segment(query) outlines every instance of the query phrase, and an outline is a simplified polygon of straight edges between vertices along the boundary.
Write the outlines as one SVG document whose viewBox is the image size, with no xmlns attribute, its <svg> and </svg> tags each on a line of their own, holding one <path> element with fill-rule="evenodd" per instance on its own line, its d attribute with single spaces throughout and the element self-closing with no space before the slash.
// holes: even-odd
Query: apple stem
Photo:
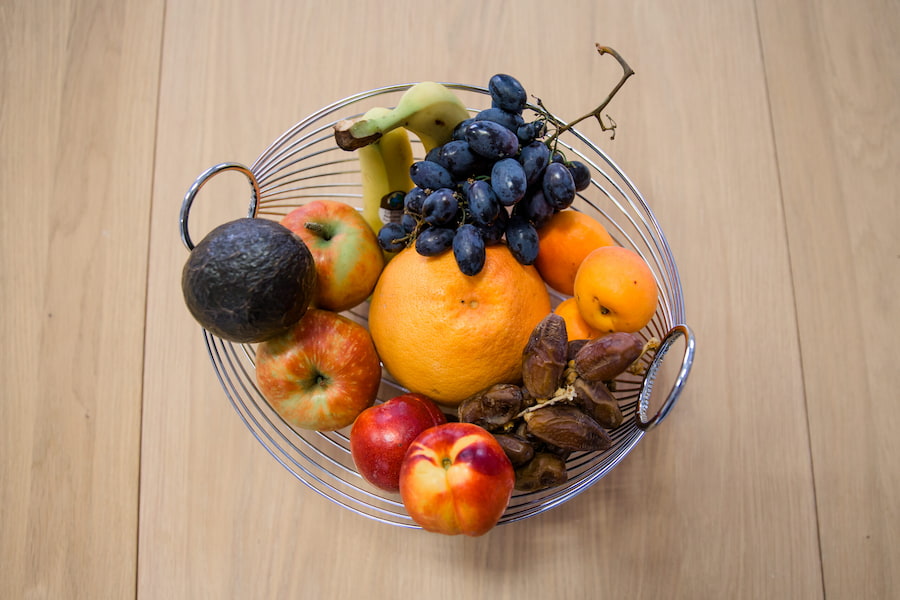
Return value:
<svg viewBox="0 0 900 600">
<path fill-rule="evenodd" d="M 304 225 L 310 231 L 328 241 L 331 237 L 330 229 L 325 225 L 321 223 L 315 222 L 305 222 Z"/>
</svg>

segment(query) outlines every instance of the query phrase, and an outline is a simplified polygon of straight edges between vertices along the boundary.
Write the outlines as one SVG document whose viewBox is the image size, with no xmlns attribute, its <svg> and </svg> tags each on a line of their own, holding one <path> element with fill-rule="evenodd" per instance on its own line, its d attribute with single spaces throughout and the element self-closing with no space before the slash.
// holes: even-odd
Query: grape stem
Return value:
<svg viewBox="0 0 900 600">
<path fill-rule="evenodd" d="M 537 99 L 537 103 L 547 118 L 558 128 L 547 141 L 548 146 L 554 143 L 560 135 L 578 123 L 590 117 L 595 117 L 600 125 L 602 131 L 612 131 L 611 139 L 615 139 L 616 122 L 607 115 L 610 124 L 603 123 L 602 112 L 626 82 L 628 78 L 635 74 L 633 70 L 618 52 L 612 48 L 595 43 L 596 49 L 600 55 L 611 54 L 617 61 L 623 69 L 623 75 L 618 82 L 599 106 L 586 114 L 566 124 L 553 117 L 546 109 L 540 99 Z"/>
</svg>

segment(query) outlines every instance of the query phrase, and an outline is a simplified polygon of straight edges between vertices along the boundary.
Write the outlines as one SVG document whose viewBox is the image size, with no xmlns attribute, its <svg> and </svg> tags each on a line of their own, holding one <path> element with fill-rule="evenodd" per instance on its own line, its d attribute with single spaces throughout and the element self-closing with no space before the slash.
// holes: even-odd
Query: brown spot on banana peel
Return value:
<svg viewBox="0 0 900 600">
<path fill-rule="evenodd" d="M 353 126 L 359 121 L 346 119 L 340 121 L 333 126 L 335 142 L 342 149 L 348 151 L 353 151 L 378 141 L 384 135 L 380 132 L 376 132 L 366 136 L 360 137 L 355 137 L 352 131 Z"/>
</svg>

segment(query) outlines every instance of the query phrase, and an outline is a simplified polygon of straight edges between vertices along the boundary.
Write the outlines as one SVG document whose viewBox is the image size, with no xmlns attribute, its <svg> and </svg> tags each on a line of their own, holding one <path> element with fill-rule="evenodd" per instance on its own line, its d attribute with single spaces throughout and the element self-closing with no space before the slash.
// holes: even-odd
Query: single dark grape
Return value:
<svg viewBox="0 0 900 600">
<path fill-rule="evenodd" d="M 419 221 L 413 214 L 405 213 L 401 216 L 400 223 L 405 233 L 410 234 L 414 232 L 417 227 Z"/>
<path fill-rule="evenodd" d="M 452 189 L 446 188 L 439 188 L 427 196 L 423 203 L 422 213 L 425 222 L 431 225 L 446 225 L 453 222 L 459 208 L 459 203 Z"/>
<path fill-rule="evenodd" d="M 488 87 L 493 106 L 512 112 L 519 112 L 523 110 L 527 102 L 527 95 L 526 91 L 520 82 L 512 76 L 504 74 L 495 74 L 489 81 Z"/>
<path fill-rule="evenodd" d="M 475 120 L 465 129 L 465 138 L 473 152 L 490 160 L 497 160 L 507 157 L 515 156 L 518 152 L 519 146 L 517 135 L 505 127 L 492 121 Z"/>
<path fill-rule="evenodd" d="M 575 184 L 571 173 L 564 163 L 553 162 L 546 167 L 542 180 L 542 187 L 544 195 L 551 206 L 558 210 L 562 210 L 571 205 L 575 197 Z"/>
<path fill-rule="evenodd" d="M 485 120 L 495 122 L 502 125 L 511 131 L 517 133 L 519 127 L 524 124 L 524 118 L 519 114 L 507 111 L 497 107 L 485 109 L 476 114 L 475 120 Z"/>
<path fill-rule="evenodd" d="M 550 156 L 550 150 L 543 142 L 535 141 L 527 145 L 522 147 L 518 159 L 523 168 L 526 176 L 526 180 L 529 185 L 533 184 L 539 180 L 549 162 Z"/>
<path fill-rule="evenodd" d="M 478 225 L 487 225 L 493 222 L 497 217 L 501 209 L 500 202 L 493 190 L 491 184 L 484 180 L 473 180 L 469 186 L 467 195 L 468 209 L 470 217 L 472 222 Z"/>
<path fill-rule="evenodd" d="M 423 202 L 428 193 L 423 189 L 417 186 L 411 189 L 406 195 L 404 199 L 404 211 L 413 215 L 421 215 Z"/>
<path fill-rule="evenodd" d="M 536 186 L 528 191 L 523 199 L 514 206 L 512 215 L 523 217 L 539 229 L 556 213 L 555 209 L 546 199 L 541 188 Z"/>
<path fill-rule="evenodd" d="M 456 231 L 452 244 L 453 253 L 458 266 L 463 274 L 473 276 L 481 271 L 485 263 L 486 255 L 484 241 L 477 227 L 471 224 L 463 224 Z"/>
<path fill-rule="evenodd" d="M 506 239 L 510 251 L 519 263 L 526 265 L 530 265 L 534 263 L 537 257 L 539 248 L 539 237 L 536 229 L 528 220 L 523 217 L 514 215 L 510 217 L 509 222 L 506 227 Z"/>
<path fill-rule="evenodd" d="M 465 140 L 465 131 L 469 124 L 470 124 L 476 119 L 473 117 L 469 117 L 459 123 L 455 126 L 451 135 L 451 140 Z"/>
<path fill-rule="evenodd" d="M 527 188 L 526 176 L 522 166 L 515 158 L 505 158 L 494 163 L 491 173 L 491 186 L 501 204 L 505 206 L 512 206 L 524 196 Z"/>
<path fill-rule="evenodd" d="M 427 152 L 424 160 L 437 163 L 446 168 L 446 166 L 441 159 L 442 146 L 436 146 Z"/>
<path fill-rule="evenodd" d="M 432 161 L 424 160 L 415 162 L 410 166 L 410 177 L 414 184 L 420 188 L 434 190 L 441 188 L 451 188 L 454 184 L 453 178 L 449 171 L 438 163 Z"/>
<path fill-rule="evenodd" d="M 377 235 L 377 239 L 380 247 L 387 252 L 398 252 L 406 247 L 408 239 L 407 234 L 402 225 L 396 222 L 390 222 L 381 227 Z"/>
<path fill-rule="evenodd" d="M 415 243 L 415 249 L 420 255 L 427 256 L 435 256 L 451 248 L 455 234 L 455 230 L 443 227 L 429 227 L 418 234 Z"/>
<path fill-rule="evenodd" d="M 537 120 L 524 123 L 518 127 L 516 131 L 521 145 L 524 146 L 544 136 L 546 132 L 546 122 L 541 119 L 537 119 Z"/>
<path fill-rule="evenodd" d="M 505 209 L 501 208 L 493 222 L 487 225 L 479 226 L 484 243 L 488 246 L 500 243 L 505 235 L 506 227 L 510 217 L 509 212 Z"/>
<path fill-rule="evenodd" d="M 587 165 L 580 161 L 575 160 L 568 163 L 568 167 L 573 177 L 576 191 L 583 191 L 591 184 L 591 173 Z"/>
<path fill-rule="evenodd" d="M 484 159 L 473 152 L 465 140 L 452 140 L 440 147 L 440 162 L 450 173 L 455 179 L 465 178 L 473 174 L 478 168 L 479 163 Z"/>
</svg>

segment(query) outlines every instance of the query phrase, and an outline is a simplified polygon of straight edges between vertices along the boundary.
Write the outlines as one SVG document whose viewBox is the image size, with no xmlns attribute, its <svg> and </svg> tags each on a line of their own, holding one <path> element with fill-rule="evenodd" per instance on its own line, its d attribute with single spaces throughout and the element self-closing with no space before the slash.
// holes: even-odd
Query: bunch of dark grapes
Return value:
<svg viewBox="0 0 900 600">
<path fill-rule="evenodd" d="M 415 187 L 403 196 L 400 217 L 385 224 L 378 233 L 378 240 L 384 250 L 395 253 L 412 244 L 420 255 L 434 256 L 451 250 L 461 271 L 467 275 L 476 275 L 484 267 L 486 246 L 505 243 L 520 264 L 533 265 L 538 253 L 538 230 L 556 213 L 569 207 L 579 192 L 590 184 L 590 172 L 583 162 L 566 160 L 563 155 L 553 150 L 547 136 L 547 119 L 539 113 L 527 122 L 523 116 L 528 96 L 521 83 L 509 75 L 496 74 L 489 81 L 491 106 L 459 124 L 448 142 L 429 151 L 425 158 L 411 165 L 410 175 Z M 399 193 L 392 204 L 401 205 Z"/>
</svg>

